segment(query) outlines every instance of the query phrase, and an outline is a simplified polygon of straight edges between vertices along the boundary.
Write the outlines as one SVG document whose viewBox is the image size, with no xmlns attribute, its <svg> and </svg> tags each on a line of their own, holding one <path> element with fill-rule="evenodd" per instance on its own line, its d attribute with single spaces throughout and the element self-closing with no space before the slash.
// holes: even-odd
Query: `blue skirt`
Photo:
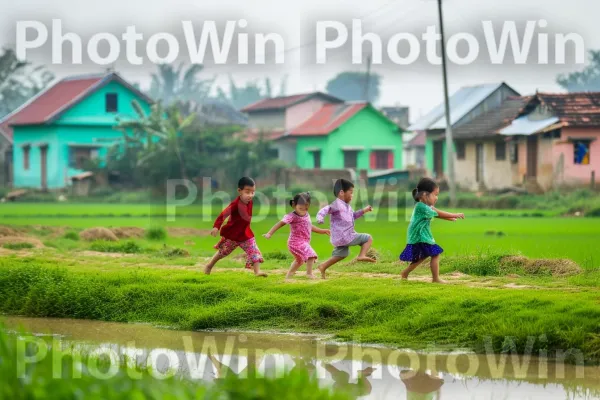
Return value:
<svg viewBox="0 0 600 400">
<path fill-rule="evenodd" d="M 414 244 L 408 244 L 404 250 L 400 255 L 399 258 L 401 261 L 414 262 L 430 257 L 436 256 L 442 253 L 443 249 L 439 245 L 435 244 L 419 243 Z"/>
</svg>

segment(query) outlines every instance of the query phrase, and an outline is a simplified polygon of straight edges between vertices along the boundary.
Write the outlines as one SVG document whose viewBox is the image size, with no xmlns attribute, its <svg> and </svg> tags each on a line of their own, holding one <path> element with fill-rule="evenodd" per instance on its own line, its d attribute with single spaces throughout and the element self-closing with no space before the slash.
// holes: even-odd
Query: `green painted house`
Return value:
<svg viewBox="0 0 600 400">
<path fill-rule="evenodd" d="M 97 158 L 103 160 L 109 147 L 122 138 L 122 133 L 114 128 L 117 124 L 117 117 L 123 120 L 138 118 L 131 104 L 134 99 L 148 112 L 153 101 L 114 72 L 101 75 L 70 77 L 59 81 L 33 98 L 18 109 L 0 121 L 0 129 L 4 135 L 11 138 L 13 146 L 13 186 L 22 188 L 57 189 L 70 185 L 72 178 L 82 173 L 86 160 Z"/>
<path fill-rule="evenodd" d="M 365 102 L 346 102 L 326 94 L 317 92 L 304 95 L 297 95 L 263 100 L 246 108 L 252 128 L 247 132 L 251 137 L 259 131 L 266 132 L 281 160 L 291 165 L 304 169 L 342 169 L 365 170 L 370 174 L 402 169 L 403 163 L 403 151 L 402 130 L 399 126 L 370 104 Z"/>
</svg>

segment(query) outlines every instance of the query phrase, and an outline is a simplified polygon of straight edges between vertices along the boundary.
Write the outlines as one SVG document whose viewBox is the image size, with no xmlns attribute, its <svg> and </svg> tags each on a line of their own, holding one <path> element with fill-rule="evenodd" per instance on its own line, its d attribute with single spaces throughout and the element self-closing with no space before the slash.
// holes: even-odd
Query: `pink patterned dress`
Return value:
<svg viewBox="0 0 600 400">
<path fill-rule="evenodd" d="M 306 216 L 301 216 L 292 211 L 282 219 L 282 222 L 290 225 L 290 235 L 288 239 L 288 248 L 298 263 L 302 264 L 312 258 L 317 258 L 317 255 L 310 245 L 312 224 L 310 216 L 307 212 Z"/>
</svg>

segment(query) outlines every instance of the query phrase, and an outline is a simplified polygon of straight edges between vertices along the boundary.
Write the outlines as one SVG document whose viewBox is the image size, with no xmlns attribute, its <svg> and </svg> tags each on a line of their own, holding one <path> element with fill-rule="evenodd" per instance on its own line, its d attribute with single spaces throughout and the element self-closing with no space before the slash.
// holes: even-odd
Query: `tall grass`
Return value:
<svg viewBox="0 0 600 400">
<path fill-rule="evenodd" d="M 595 291 L 568 292 L 545 290 L 494 290 L 458 285 L 437 286 L 432 284 L 373 278 L 339 277 L 314 284 L 284 284 L 277 275 L 260 280 L 241 272 L 227 272 L 218 268 L 209 276 L 190 270 L 146 268 L 125 269 L 103 265 L 101 274 L 86 266 L 59 267 L 59 260 L 15 259 L 0 259 L 0 313 L 40 317 L 66 317 L 105 320 L 118 322 L 141 321 L 191 330 L 214 328 L 259 329 L 335 334 L 338 338 L 421 348 L 431 343 L 484 350 L 486 341 L 491 340 L 494 350 L 499 352 L 506 337 L 514 337 L 519 351 L 524 351 L 528 338 L 545 335 L 547 341 L 534 343 L 534 351 L 544 348 L 550 352 L 562 349 L 578 348 L 591 357 L 600 350 L 600 341 L 589 339 L 598 334 L 599 309 Z"/>
</svg>

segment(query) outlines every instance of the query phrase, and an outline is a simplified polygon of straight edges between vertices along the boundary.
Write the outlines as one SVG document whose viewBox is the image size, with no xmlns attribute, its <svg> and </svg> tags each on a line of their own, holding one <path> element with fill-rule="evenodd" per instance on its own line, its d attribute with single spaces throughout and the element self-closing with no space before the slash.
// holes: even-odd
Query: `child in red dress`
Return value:
<svg viewBox="0 0 600 400">
<path fill-rule="evenodd" d="M 262 255 L 257 246 L 255 238 L 250 226 L 252 215 L 253 198 L 255 193 L 255 183 L 251 178 L 243 177 L 238 181 L 238 192 L 239 196 L 220 214 L 214 224 L 211 235 L 216 237 L 220 230 L 221 238 L 215 247 L 218 251 L 204 269 L 205 274 L 210 274 L 212 269 L 217 262 L 230 254 L 239 246 L 246 252 L 246 269 L 253 269 L 255 276 L 265 277 L 268 275 L 260 270 L 260 263 L 264 262 Z M 224 221 L 228 216 L 229 219 L 225 226 L 221 227 Z"/>
</svg>

